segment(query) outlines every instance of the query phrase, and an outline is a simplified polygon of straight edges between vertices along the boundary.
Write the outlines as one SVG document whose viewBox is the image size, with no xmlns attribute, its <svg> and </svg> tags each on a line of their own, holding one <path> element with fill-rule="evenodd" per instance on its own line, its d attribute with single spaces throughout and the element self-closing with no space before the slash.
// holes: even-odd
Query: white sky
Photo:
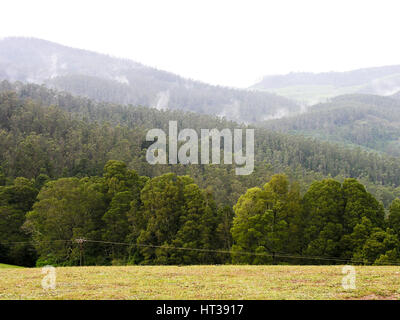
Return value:
<svg viewBox="0 0 400 320">
<path fill-rule="evenodd" d="M 287 73 L 291 71 L 343 71 L 363 67 L 400 64 L 400 1 L 378 0 L 374 1 L 364 0 L 276 0 L 272 1 L 198 0 L 144 0 L 140 1 L 60 0 L 1 0 L 0 5 L 0 37 L 13 36 L 32 36 L 71 46 L 127 58 L 190 78 L 216 84 L 240 87 L 248 87 L 266 74 Z"/>
</svg>

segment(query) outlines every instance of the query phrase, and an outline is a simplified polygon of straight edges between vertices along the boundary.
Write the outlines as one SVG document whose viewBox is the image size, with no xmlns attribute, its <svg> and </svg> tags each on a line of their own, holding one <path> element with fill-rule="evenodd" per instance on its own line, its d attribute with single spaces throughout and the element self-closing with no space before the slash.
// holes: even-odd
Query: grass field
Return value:
<svg viewBox="0 0 400 320">
<path fill-rule="evenodd" d="M 187 266 L 183 267 L 175 266 L 135 266 L 119 267 L 72 267 L 56 269 L 56 290 L 45 290 L 41 286 L 41 282 L 44 276 L 40 268 L 24 269 L 4 268 L 0 269 L 0 299 L 395 299 L 400 300 L 400 267 L 380 267 L 370 266 L 356 267 L 356 289 L 350 290 L 342 289 L 342 266 Z"/>
</svg>

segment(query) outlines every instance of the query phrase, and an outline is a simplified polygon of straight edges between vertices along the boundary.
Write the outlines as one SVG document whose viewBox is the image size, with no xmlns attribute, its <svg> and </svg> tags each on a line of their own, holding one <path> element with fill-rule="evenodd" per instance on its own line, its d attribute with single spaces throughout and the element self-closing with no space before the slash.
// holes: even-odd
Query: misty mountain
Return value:
<svg viewBox="0 0 400 320">
<path fill-rule="evenodd" d="M 365 148 L 387 153 L 396 156 L 400 156 L 400 101 L 391 97 L 386 97 L 373 95 L 355 94 L 336 97 L 327 102 L 315 105 L 309 108 L 308 112 L 301 114 L 301 115 L 263 122 L 259 124 L 260 126 L 277 131 L 308 136 L 325 140 L 332 141 Z"/>
<path fill-rule="evenodd" d="M 237 121 L 252 122 L 262 119 L 276 118 L 299 110 L 299 106 L 288 99 L 272 93 L 242 90 L 210 85 L 201 82 L 183 78 L 174 74 L 149 67 L 126 59 L 122 59 L 84 50 L 71 48 L 44 40 L 28 38 L 7 38 L 0 41 L 0 79 L 44 84 L 48 87 L 66 91 L 100 101 L 154 107 L 158 109 L 179 109 L 220 116 Z"/>
<path fill-rule="evenodd" d="M 275 93 L 292 99 L 300 103 L 309 105 L 325 101 L 332 97 L 346 94 L 359 93 L 381 95 L 391 95 L 400 90 L 400 65 L 389 66 L 360 69 L 352 71 L 344 72 L 306 73 L 290 73 L 286 75 L 274 75 L 264 77 L 260 82 L 255 84 L 252 89 Z"/>
</svg>

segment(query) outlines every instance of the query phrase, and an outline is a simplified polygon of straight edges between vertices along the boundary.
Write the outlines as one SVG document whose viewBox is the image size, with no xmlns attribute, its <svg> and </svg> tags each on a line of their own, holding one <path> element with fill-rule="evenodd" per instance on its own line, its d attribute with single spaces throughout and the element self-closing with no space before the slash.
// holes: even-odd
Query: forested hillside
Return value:
<svg viewBox="0 0 400 320">
<path fill-rule="evenodd" d="M 310 136 L 325 140 L 338 142 L 355 146 L 360 146 L 365 148 L 387 153 L 394 156 L 400 156 L 400 101 L 392 98 L 373 95 L 346 95 L 331 99 L 328 103 L 320 104 L 310 107 L 308 112 L 302 114 L 295 117 L 288 117 L 277 120 L 264 122 L 260 123 L 261 126 L 273 130 Z"/>
<path fill-rule="evenodd" d="M 129 60 L 116 58 L 92 52 L 67 47 L 44 40 L 25 38 L 7 38 L 0 41 L 0 79 L 6 79 L 12 81 L 34 82 L 40 84 L 44 83 L 48 86 L 100 101 L 116 103 L 148 106 L 160 109 L 178 109 L 222 116 L 241 122 L 253 122 L 259 119 L 267 119 L 278 115 L 283 112 L 288 113 L 298 111 L 299 107 L 292 101 L 274 94 L 214 86 L 180 77 L 174 74 L 145 66 Z"/>
<path fill-rule="evenodd" d="M 238 128 L 236 123 L 205 115 L 171 110 L 161 111 L 144 107 L 136 107 L 94 102 L 88 99 L 76 97 L 69 94 L 48 89 L 42 86 L 29 84 L 25 85 L 3 81 L 0 85 L 1 97 L 1 164 L 7 177 L 22 177 L 33 178 L 42 172 L 53 178 L 90 174 L 97 175 L 101 173 L 107 160 L 120 160 L 126 162 L 130 168 L 134 168 L 142 175 L 153 176 L 172 171 L 178 174 L 191 174 L 200 186 L 215 188 L 218 202 L 234 203 L 244 188 L 262 184 L 266 176 L 279 172 L 290 171 L 301 180 L 310 182 L 313 176 L 321 177 L 330 176 L 342 179 L 346 177 L 362 178 L 365 183 L 371 183 L 371 189 L 389 188 L 391 192 L 400 185 L 400 164 L 396 158 L 366 152 L 359 149 L 352 150 L 338 145 L 334 145 L 296 136 L 291 136 L 257 128 L 255 135 L 255 172 L 248 176 L 236 176 L 231 165 L 212 166 L 196 165 L 187 166 L 179 165 L 149 165 L 145 159 L 146 148 L 151 144 L 145 141 L 146 132 L 153 128 L 160 128 L 167 131 L 169 120 L 177 120 L 179 128 L 192 128 L 198 130 L 202 128 Z M 394 196 L 387 197 L 387 192 L 377 196 L 388 204 Z"/>
<path fill-rule="evenodd" d="M 400 165 L 398 159 L 364 151 L 256 128 L 255 137 L 255 171 L 249 176 L 236 176 L 233 165 L 149 165 L 144 157 L 150 142 L 145 141 L 146 132 L 153 128 L 167 129 L 169 120 L 177 120 L 180 128 L 236 128 L 241 126 L 233 122 L 211 116 L 175 110 L 162 110 L 97 102 L 37 85 L 2 81 L 0 85 L 0 257 L 2 262 L 25 265 L 76 265 L 83 262 L 77 238 L 86 238 L 84 264 L 135 264 L 286 263 L 294 263 L 293 258 L 283 257 L 281 252 L 296 257 L 296 263 L 324 263 L 324 256 L 331 263 L 347 261 L 383 264 L 398 262 L 398 197 L 400 193 Z M 337 180 L 319 181 L 332 176 Z M 350 177 L 359 179 L 367 188 L 355 180 Z M 256 253 L 242 255 L 242 251 Z"/>
</svg>

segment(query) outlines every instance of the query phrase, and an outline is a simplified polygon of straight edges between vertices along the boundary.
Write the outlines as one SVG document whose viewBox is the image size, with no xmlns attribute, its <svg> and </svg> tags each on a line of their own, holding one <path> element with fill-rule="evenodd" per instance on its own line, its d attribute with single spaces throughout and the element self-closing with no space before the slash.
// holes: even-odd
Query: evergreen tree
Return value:
<svg viewBox="0 0 400 320">
<path fill-rule="evenodd" d="M 281 252 L 292 253 L 297 251 L 299 244 L 298 242 L 301 237 L 301 218 L 302 212 L 301 201 L 298 188 L 296 184 L 290 184 L 286 175 L 274 175 L 269 182 L 265 185 L 263 189 L 257 188 L 249 189 L 246 194 L 240 197 L 238 203 L 234 206 L 235 216 L 233 222 L 232 233 L 234 244 L 232 247 L 233 255 L 233 262 L 255 264 L 272 262 L 277 263 L 276 254 Z M 256 253 L 256 255 L 245 255 L 240 253 L 245 252 Z"/>
</svg>

